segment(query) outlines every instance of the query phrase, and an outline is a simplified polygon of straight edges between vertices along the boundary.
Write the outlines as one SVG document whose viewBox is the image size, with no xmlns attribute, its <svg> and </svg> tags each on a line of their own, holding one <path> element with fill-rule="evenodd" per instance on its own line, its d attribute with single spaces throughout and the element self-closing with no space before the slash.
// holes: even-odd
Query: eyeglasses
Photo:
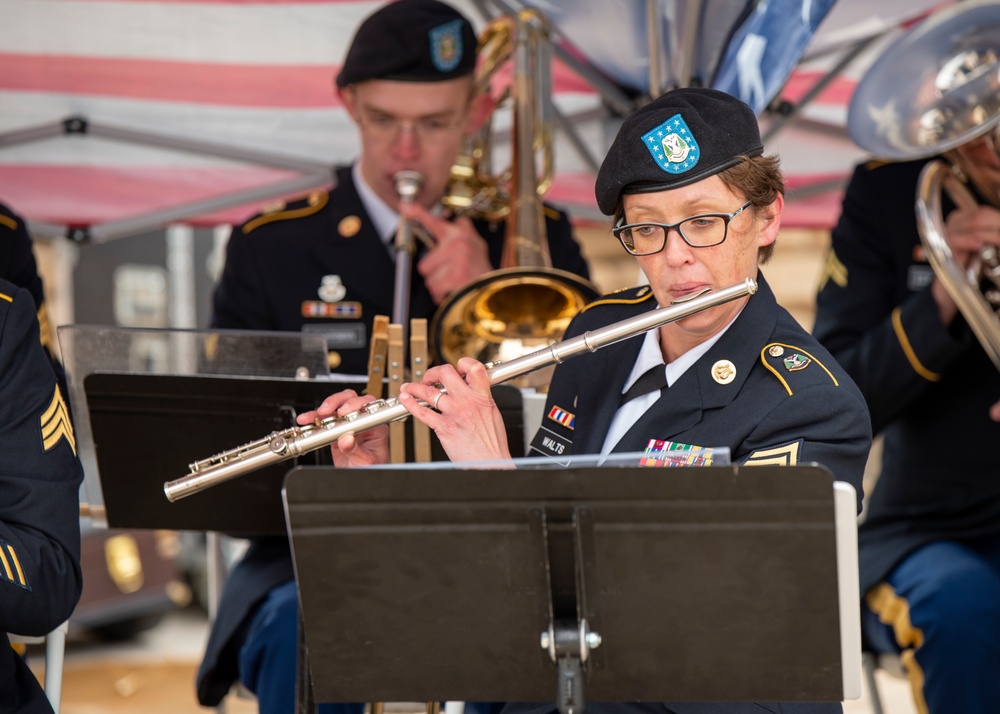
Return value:
<svg viewBox="0 0 1000 714">
<path fill-rule="evenodd" d="M 372 139 L 384 143 L 394 142 L 404 130 L 411 132 L 418 141 L 427 144 L 439 143 L 447 139 L 460 130 L 464 121 L 464 116 L 458 118 L 437 116 L 425 117 L 412 120 L 405 120 L 388 114 L 360 114 L 358 120 L 361 127 Z"/>
<path fill-rule="evenodd" d="M 624 216 L 612 230 L 613 235 L 621 242 L 627 252 L 636 256 L 652 255 L 665 249 L 667 233 L 671 230 L 676 230 L 686 244 L 694 248 L 705 248 L 721 244 L 726 240 L 729 222 L 751 205 L 752 201 L 748 201 L 732 213 L 709 213 L 692 216 L 674 224 L 668 224 L 649 222 L 623 225 Z"/>
</svg>

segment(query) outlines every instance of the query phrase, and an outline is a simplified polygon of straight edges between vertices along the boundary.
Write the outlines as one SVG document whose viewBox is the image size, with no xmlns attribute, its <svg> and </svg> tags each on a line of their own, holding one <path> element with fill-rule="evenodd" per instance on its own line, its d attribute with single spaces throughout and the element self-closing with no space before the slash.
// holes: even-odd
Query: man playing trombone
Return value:
<svg viewBox="0 0 1000 714">
<path fill-rule="evenodd" d="M 358 130 L 362 150 L 355 164 L 337 171 L 337 186 L 291 203 L 274 206 L 232 231 L 224 271 L 214 296 L 212 327 L 244 330 L 307 331 L 330 334 L 330 368 L 354 376 L 366 372 L 374 316 L 393 314 L 393 238 L 401 218 L 419 222 L 433 243 L 424 254 L 417 252 L 406 298 L 409 318 L 430 318 L 445 296 L 500 265 L 504 223 L 444 215 L 439 209 L 452 166 L 465 139 L 480 128 L 487 102 L 472 93 L 477 40 L 470 22 L 452 7 L 436 0 L 398 0 L 375 11 L 358 28 L 336 80 L 336 92 Z M 262 714 L 291 714 L 295 703 L 297 600 L 288 541 L 284 538 L 256 538 L 228 578 L 198 676 L 198 699 L 205 706 L 218 705 L 237 678 L 256 695 Z M 565 214 L 547 208 L 546 229 L 553 267 L 587 278 L 588 271 Z M 393 179 L 403 171 L 420 173 L 422 181 L 413 201 L 403 209 Z M 360 705 L 343 705 L 345 711 L 360 711 Z"/>
</svg>

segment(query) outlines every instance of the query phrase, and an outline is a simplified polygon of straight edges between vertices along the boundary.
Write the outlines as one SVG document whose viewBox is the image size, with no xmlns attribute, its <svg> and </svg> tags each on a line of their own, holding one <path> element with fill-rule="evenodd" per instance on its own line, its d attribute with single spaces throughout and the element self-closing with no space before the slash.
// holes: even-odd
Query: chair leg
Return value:
<svg viewBox="0 0 1000 714">
<path fill-rule="evenodd" d="M 59 714 L 60 709 L 66 634 L 68 630 L 68 622 L 64 622 L 58 627 L 46 635 L 45 642 L 46 653 L 45 658 L 45 666 L 44 685 L 45 693 L 55 714 Z"/>
<path fill-rule="evenodd" d="M 872 705 L 872 710 L 873 714 L 884 714 L 881 700 L 875 674 L 878 664 L 877 654 L 871 652 L 862 652 L 862 666 L 863 674 L 869 693 Z"/>
</svg>

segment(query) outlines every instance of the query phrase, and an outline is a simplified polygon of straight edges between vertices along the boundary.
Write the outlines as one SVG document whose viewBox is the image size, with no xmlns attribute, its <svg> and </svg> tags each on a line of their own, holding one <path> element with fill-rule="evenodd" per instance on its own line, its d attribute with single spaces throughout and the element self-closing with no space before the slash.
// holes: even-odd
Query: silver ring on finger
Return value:
<svg viewBox="0 0 1000 714">
<path fill-rule="evenodd" d="M 439 412 L 438 403 L 441 397 L 447 394 L 447 390 L 443 387 L 435 396 L 431 403 L 431 407 Z"/>
</svg>

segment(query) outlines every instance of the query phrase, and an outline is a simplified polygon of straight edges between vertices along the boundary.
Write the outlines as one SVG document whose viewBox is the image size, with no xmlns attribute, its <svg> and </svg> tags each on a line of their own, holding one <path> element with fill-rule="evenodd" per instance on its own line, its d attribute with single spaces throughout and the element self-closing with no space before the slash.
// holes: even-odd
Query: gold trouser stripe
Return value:
<svg viewBox="0 0 1000 714">
<path fill-rule="evenodd" d="M 0 548 L 0 561 L 1 561 L 8 580 L 14 583 L 14 578 L 12 570 L 6 556 L 6 552 L 4 548 Z"/>
<path fill-rule="evenodd" d="M 940 381 L 941 375 L 926 368 L 918 359 L 905 333 L 901 320 L 901 311 L 898 307 L 892 311 L 892 322 L 897 338 L 906 357 L 914 371 L 927 380 L 933 382 Z"/>
<path fill-rule="evenodd" d="M 17 572 L 18 576 L 18 583 L 23 586 L 27 585 L 22 568 L 14 548 L 7 543 L 6 548 Z"/>
<path fill-rule="evenodd" d="M 915 654 L 924 641 L 924 636 L 922 630 L 913 626 L 910 617 L 908 602 L 897 594 L 890 584 L 882 582 L 867 592 L 865 600 L 867 605 L 878 617 L 881 622 L 892 627 L 896 641 L 903 649 L 900 658 L 905 670 L 910 686 L 915 708 L 919 714 L 928 714 L 928 708 L 923 694 L 924 676 L 922 669 L 916 659 Z"/>
</svg>

